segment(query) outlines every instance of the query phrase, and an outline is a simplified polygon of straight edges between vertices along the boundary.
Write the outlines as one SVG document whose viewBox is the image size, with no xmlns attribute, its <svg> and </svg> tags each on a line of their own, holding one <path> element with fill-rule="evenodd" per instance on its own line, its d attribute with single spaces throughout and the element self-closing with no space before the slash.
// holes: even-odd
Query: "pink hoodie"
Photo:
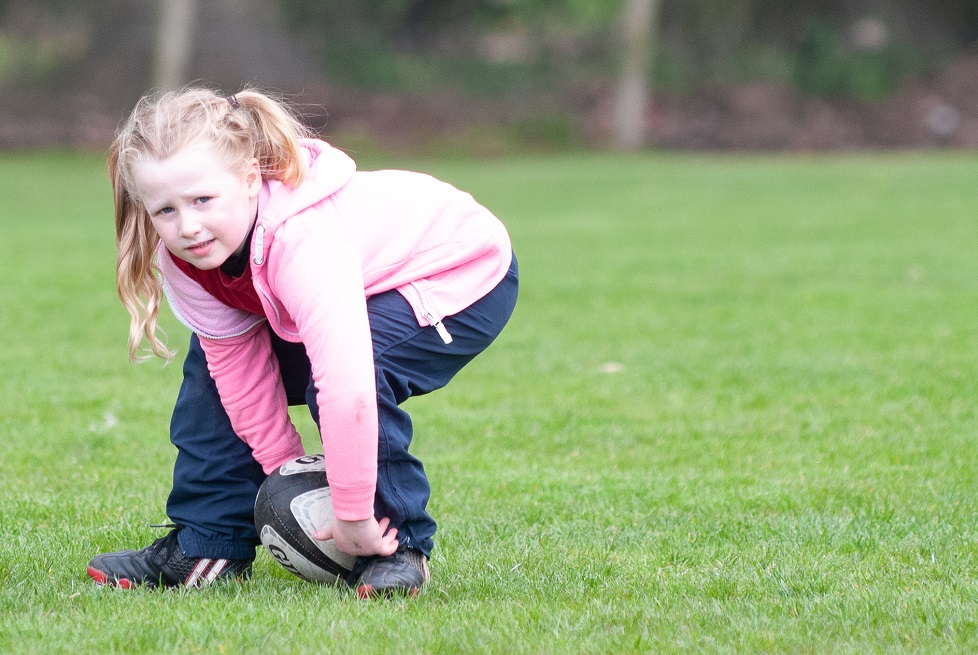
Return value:
<svg viewBox="0 0 978 655">
<path fill-rule="evenodd" d="M 309 163 L 307 180 L 296 189 L 273 180 L 266 183 L 259 204 L 250 262 L 254 284 L 266 312 L 264 317 L 226 306 L 179 270 L 161 243 L 157 257 L 168 302 L 177 318 L 201 337 L 209 368 L 236 433 L 249 445 L 266 472 L 303 453 L 300 437 L 291 422 L 276 359 L 266 330 L 256 329 L 265 320 L 282 339 L 303 343 L 311 362 L 320 411 L 323 446 L 335 515 L 342 520 L 360 520 L 372 517 L 377 470 L 378 426 L 372 344 L 366 309 L 367 297 L 395 289 L 410 302 L 420 326 L 434 325 L 447 343 L 450 339 L 440 320 L 465 308 L 489 292 L 506 275 L 513 254 L 505 227 L 468 194 L 426 175 L 402 171 L 358 172 L 349 156 L 319 140 L 302 141 Z"/>
</svg>

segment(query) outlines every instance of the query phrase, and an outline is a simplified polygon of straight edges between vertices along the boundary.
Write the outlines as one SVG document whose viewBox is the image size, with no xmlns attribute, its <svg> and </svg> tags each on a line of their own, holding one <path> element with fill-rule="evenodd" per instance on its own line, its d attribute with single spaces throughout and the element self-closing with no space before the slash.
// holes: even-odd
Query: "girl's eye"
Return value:
<svg viewBox="0 0 978 655">
<path fill-rule="evenodd" d="M 200 204 L 204 204 L 208 202 L 211 198 L 209 197 L 203 196 L 205 197 L 199 197 L 195 199 L 195 203 Z"/>
<path fill-rule="evenodd" d="M 171 213 L 174 211 L 172 207 L 165 207 L 158 210 L 157 215 L 166 215 Z"/>
</svg>

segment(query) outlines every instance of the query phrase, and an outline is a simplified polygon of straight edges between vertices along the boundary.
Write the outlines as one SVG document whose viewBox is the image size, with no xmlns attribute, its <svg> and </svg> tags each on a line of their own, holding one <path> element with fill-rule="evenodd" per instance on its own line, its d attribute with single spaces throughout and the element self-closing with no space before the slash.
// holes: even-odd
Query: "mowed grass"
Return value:
<svg viewBox="0 0 978 655">
<path fill-rule="evenodd" d="M 974 652 L 978 647 L 978 160 L 968 155 L 891 155 L 812 158 L 578 155 L 493 161 L 363 161 L 429 171 L 471 192 L 507 222 L 520 257 L 522 288 L 518 311 L 498 342 L 442 392 L 410 401 L 417 431 L 415 450 L 425 463 L 435 491 L 429 508 L 440 524 L 430 588 L 417 600 L 361 603 L 346 592 L 301 583 L 260 553 L 252 581 L 189 593 L 96 589 L 85 576 L 86 562 L 97 552 L 143 546 L 159 535 L 174 455 L 166 428 L 180 378 L 180 366 L 130 365 L 126 359 L 127 318 L 114 294 L 111 201 L 100 158 L 83 154 L 0 156 L 0 334 L 0 527 L 0 653 L 803 653 Z M 188 334 L 166 315 L 171 342 L 183 350 Z M 311 451 L 317 447 L 310 420 L 295 413 Z"/>
</svg>

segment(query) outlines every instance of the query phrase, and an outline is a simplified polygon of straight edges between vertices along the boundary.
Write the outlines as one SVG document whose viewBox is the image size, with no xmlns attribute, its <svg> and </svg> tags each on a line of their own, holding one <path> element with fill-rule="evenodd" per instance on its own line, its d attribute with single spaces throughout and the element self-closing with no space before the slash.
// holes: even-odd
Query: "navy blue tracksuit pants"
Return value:
<svg viewBox="0 0 978 655">
<path fill-rule="evenodd" d="M 461 312 L 442 320 L 454 340 L 446 346 L 433 327 L 420 327 L 408 302 L 395 290 L 368 298 L 367 307 L 373 343 L 379 418 L 378 478 L 374 512 L 377 518 L 389 517 L 401 543 L 430 555 L 436 526 L 426 510 L 430 489 L 422 464 L 408 452 L 413 433 L 411 418 L 400 406 L 408 397 L 425 394 L 445 386 L 454 375 L 493 341 L 513 313 L 518 290 L 517 264 L 515 258 L 506 277 L 489 294 Z M 203 352 L 194 334 L 183 368 L 184 376 L 171 421 L 171 440 L 178 450 L 167 513 L 172 521 L 183 528 L 177 537 L 187 556 L 236 559 L 253 558 L 259 541 L 253 518 L 255 496 L 266 476 L 247 445 L 235 435 L 207 367 Z M 286 342 L 271 334 L 290 405 L 307 404 L 318 426 L 319 415 L 309 361 L 301 344 Z"/>
</svg>

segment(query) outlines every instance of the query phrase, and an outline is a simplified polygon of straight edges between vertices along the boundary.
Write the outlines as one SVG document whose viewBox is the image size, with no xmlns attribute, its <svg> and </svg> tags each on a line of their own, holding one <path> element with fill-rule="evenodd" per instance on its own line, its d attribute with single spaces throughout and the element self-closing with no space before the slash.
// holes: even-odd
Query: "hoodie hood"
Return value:
<svg viewBox="0 0 978 655">
<path fill-rule="evenodd" d="M 350 182 L 356 170 L 356 164 L 348 155 L 323 141 L 315 139 L 301 139 L 300 143 L 301 153 L 305 160 L 306 174 L 304 181 L 296 188 L 276 180 L 270 180 L 265 183 L 259 198 L 259 207 L 252 246 L 252 263 L 259 266 L 266 261 L 271 242 L 267 236 L 289 218 L 324 201 Z"/>
</svg>

